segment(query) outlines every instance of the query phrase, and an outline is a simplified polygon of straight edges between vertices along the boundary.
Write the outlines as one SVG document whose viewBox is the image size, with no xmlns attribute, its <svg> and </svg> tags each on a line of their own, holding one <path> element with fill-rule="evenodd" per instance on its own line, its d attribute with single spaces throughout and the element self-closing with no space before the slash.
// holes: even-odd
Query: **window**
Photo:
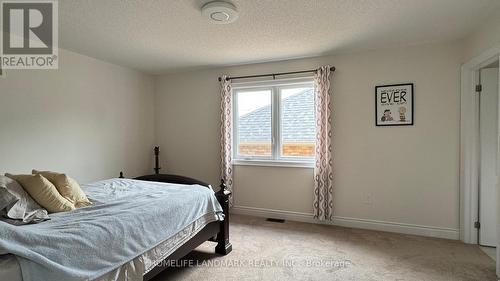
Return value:
<svg viewBox="0 0 500 281">
<path fill-rule="evenodd" d="M 283 80 L 254 83 L 242 83 L 233 85 L 234 105 L 234 156 L 236 163 L 257 164 L 294 164 L 310 166 L 314 161 L 316 133 L 315 129 L 314 106 L 314 85 L 312 79 L 293 80 Z"/>
</svg>

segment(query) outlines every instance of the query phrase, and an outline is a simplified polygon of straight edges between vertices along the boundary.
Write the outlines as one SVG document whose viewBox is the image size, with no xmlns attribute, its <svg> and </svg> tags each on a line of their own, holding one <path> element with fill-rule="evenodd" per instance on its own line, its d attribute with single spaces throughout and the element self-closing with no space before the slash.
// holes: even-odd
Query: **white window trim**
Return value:
<svg viewBox="0 0 500 281">
<path fill-rule="evenodd" d="M 233 160 L 232 164 L 238 166 L 258 166 L 281 167 L 287 167 L 304 168 L 308 168 L 312 169 L 316 166 L 314 161 L 293 161 L 271 160 L 258 160 L 240 159 L 236 159 L 234 160 Z"/>
<path fill-rule="evenodd" d="M 301 86 L 314 86 L 313 77 L 298 77 L 300 78 L 283 79 L 260 81 L 233 83 L 233 148 L 233 165 L 258 166 L 300 167 L 305 168 L 314 168 L 315 162 L 315 157 L 308 158 L 290 157 L 280 157 L 281 151 L 281 130 L 282 126 L 281 119 L 281 94 L 279 89 L 290 88 Z M 271 90 L 271 108 L 272 116 L 271 127 L 272 133 L 271 146 L 272 155 L 269 157 L 260 157 L 256 156 L 246 157 L 242 157 L 238 156 L 238 145 L 239 141 L 237 127 L 238 129 L 238 95 L 237 93 L 242 90 L 248 90 L 253 88 L 257 89 L 259 88 Z"/>
</svg>

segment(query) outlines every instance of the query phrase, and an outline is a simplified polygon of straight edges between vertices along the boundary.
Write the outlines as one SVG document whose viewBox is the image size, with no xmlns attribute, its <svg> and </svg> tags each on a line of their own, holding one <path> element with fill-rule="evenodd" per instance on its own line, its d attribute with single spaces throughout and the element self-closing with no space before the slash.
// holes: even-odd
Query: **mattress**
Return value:
<svg viewBox="0 0 500 281">
<path fill-rule="evenodd" d="M 3 235 L 0 239 L 0 280 L 19 281 L 63 279 L 68 280 L 112 280 L 116 281 L 133 280 L 142 280 L 142 277 L 206 226 L 213 221 L 222 220 L 222 210 L 212 190 L 199 186 L 190 186 L 119 179 L 112 179 L 82 186 L 94 205 L 70 212 L 51 214 L 51 220 L 40 224 L 23 226 L 19 228 L 7 224 L 1 225 Z M 84 233 L 94 233 L 94 235 L 84 235 Z M 28 246 L 24 241 L 32 241 Z M 68 260 L 67 256 L 76 257 Z"/>
<path fill-rule="evenodd" d="M 193 237 L 208 224 L 214 220 L 209 216 L 205 216 L 200 218 L 184 229 L 180 231 L 175 235 L 171 237 L 152 249 L 114 270 L 106 274 L 95 280 L 96 281 L 114 281 L 137 280 L 141 280 L 142 276 L 151 271 L 155 266 L 159 264 L 167 257 L 181 246 L 187 241 Z M 0 280 L 19 281 L 23 281 L 20 265 L 15 255 L 0 255 Z"/>
</svg>

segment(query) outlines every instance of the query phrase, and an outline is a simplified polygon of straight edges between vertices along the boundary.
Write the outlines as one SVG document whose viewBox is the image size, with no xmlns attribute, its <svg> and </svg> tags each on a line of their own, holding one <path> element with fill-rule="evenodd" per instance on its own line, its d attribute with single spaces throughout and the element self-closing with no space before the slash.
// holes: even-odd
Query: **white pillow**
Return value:
<svg viewBox="0 0 500 281">
<path fill-rule="evenodd" d="M 16 203 L 19 199 L 13 195 L 5 188 L 1 186 L 0 187 L 0 210 L 2 210 L 7 207 L 11 205 Z"/>
<path fill-rule="evenodd" d="M 32 199 L 30 195 L 21 187 L 21 185 L 14 180 L 0 174 L 0 186 L 6 190 L 12 195 L 18 199 L 0 210 L 4 210 L 4 214 L 7 218 L 16 220 L 20 220 L 24 223 L 34 223 L 42 221 L 49 219 L 48 212 L 44 209 Z"/>
</svg>

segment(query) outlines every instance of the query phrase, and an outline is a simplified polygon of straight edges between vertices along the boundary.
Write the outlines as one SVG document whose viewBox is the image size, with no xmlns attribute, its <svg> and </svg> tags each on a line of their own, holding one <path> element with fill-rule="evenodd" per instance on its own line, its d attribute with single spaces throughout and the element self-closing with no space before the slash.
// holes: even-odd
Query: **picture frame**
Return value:
<svg viewBox="0 0 500 281">
<path fill-rule="evenodd" d="M 414 125 L 414 83 L 404 83 L 402 84 L 381 85 L 375 87 L 375 122 L 376 126 L 410 126 Z"/>
</svg>

